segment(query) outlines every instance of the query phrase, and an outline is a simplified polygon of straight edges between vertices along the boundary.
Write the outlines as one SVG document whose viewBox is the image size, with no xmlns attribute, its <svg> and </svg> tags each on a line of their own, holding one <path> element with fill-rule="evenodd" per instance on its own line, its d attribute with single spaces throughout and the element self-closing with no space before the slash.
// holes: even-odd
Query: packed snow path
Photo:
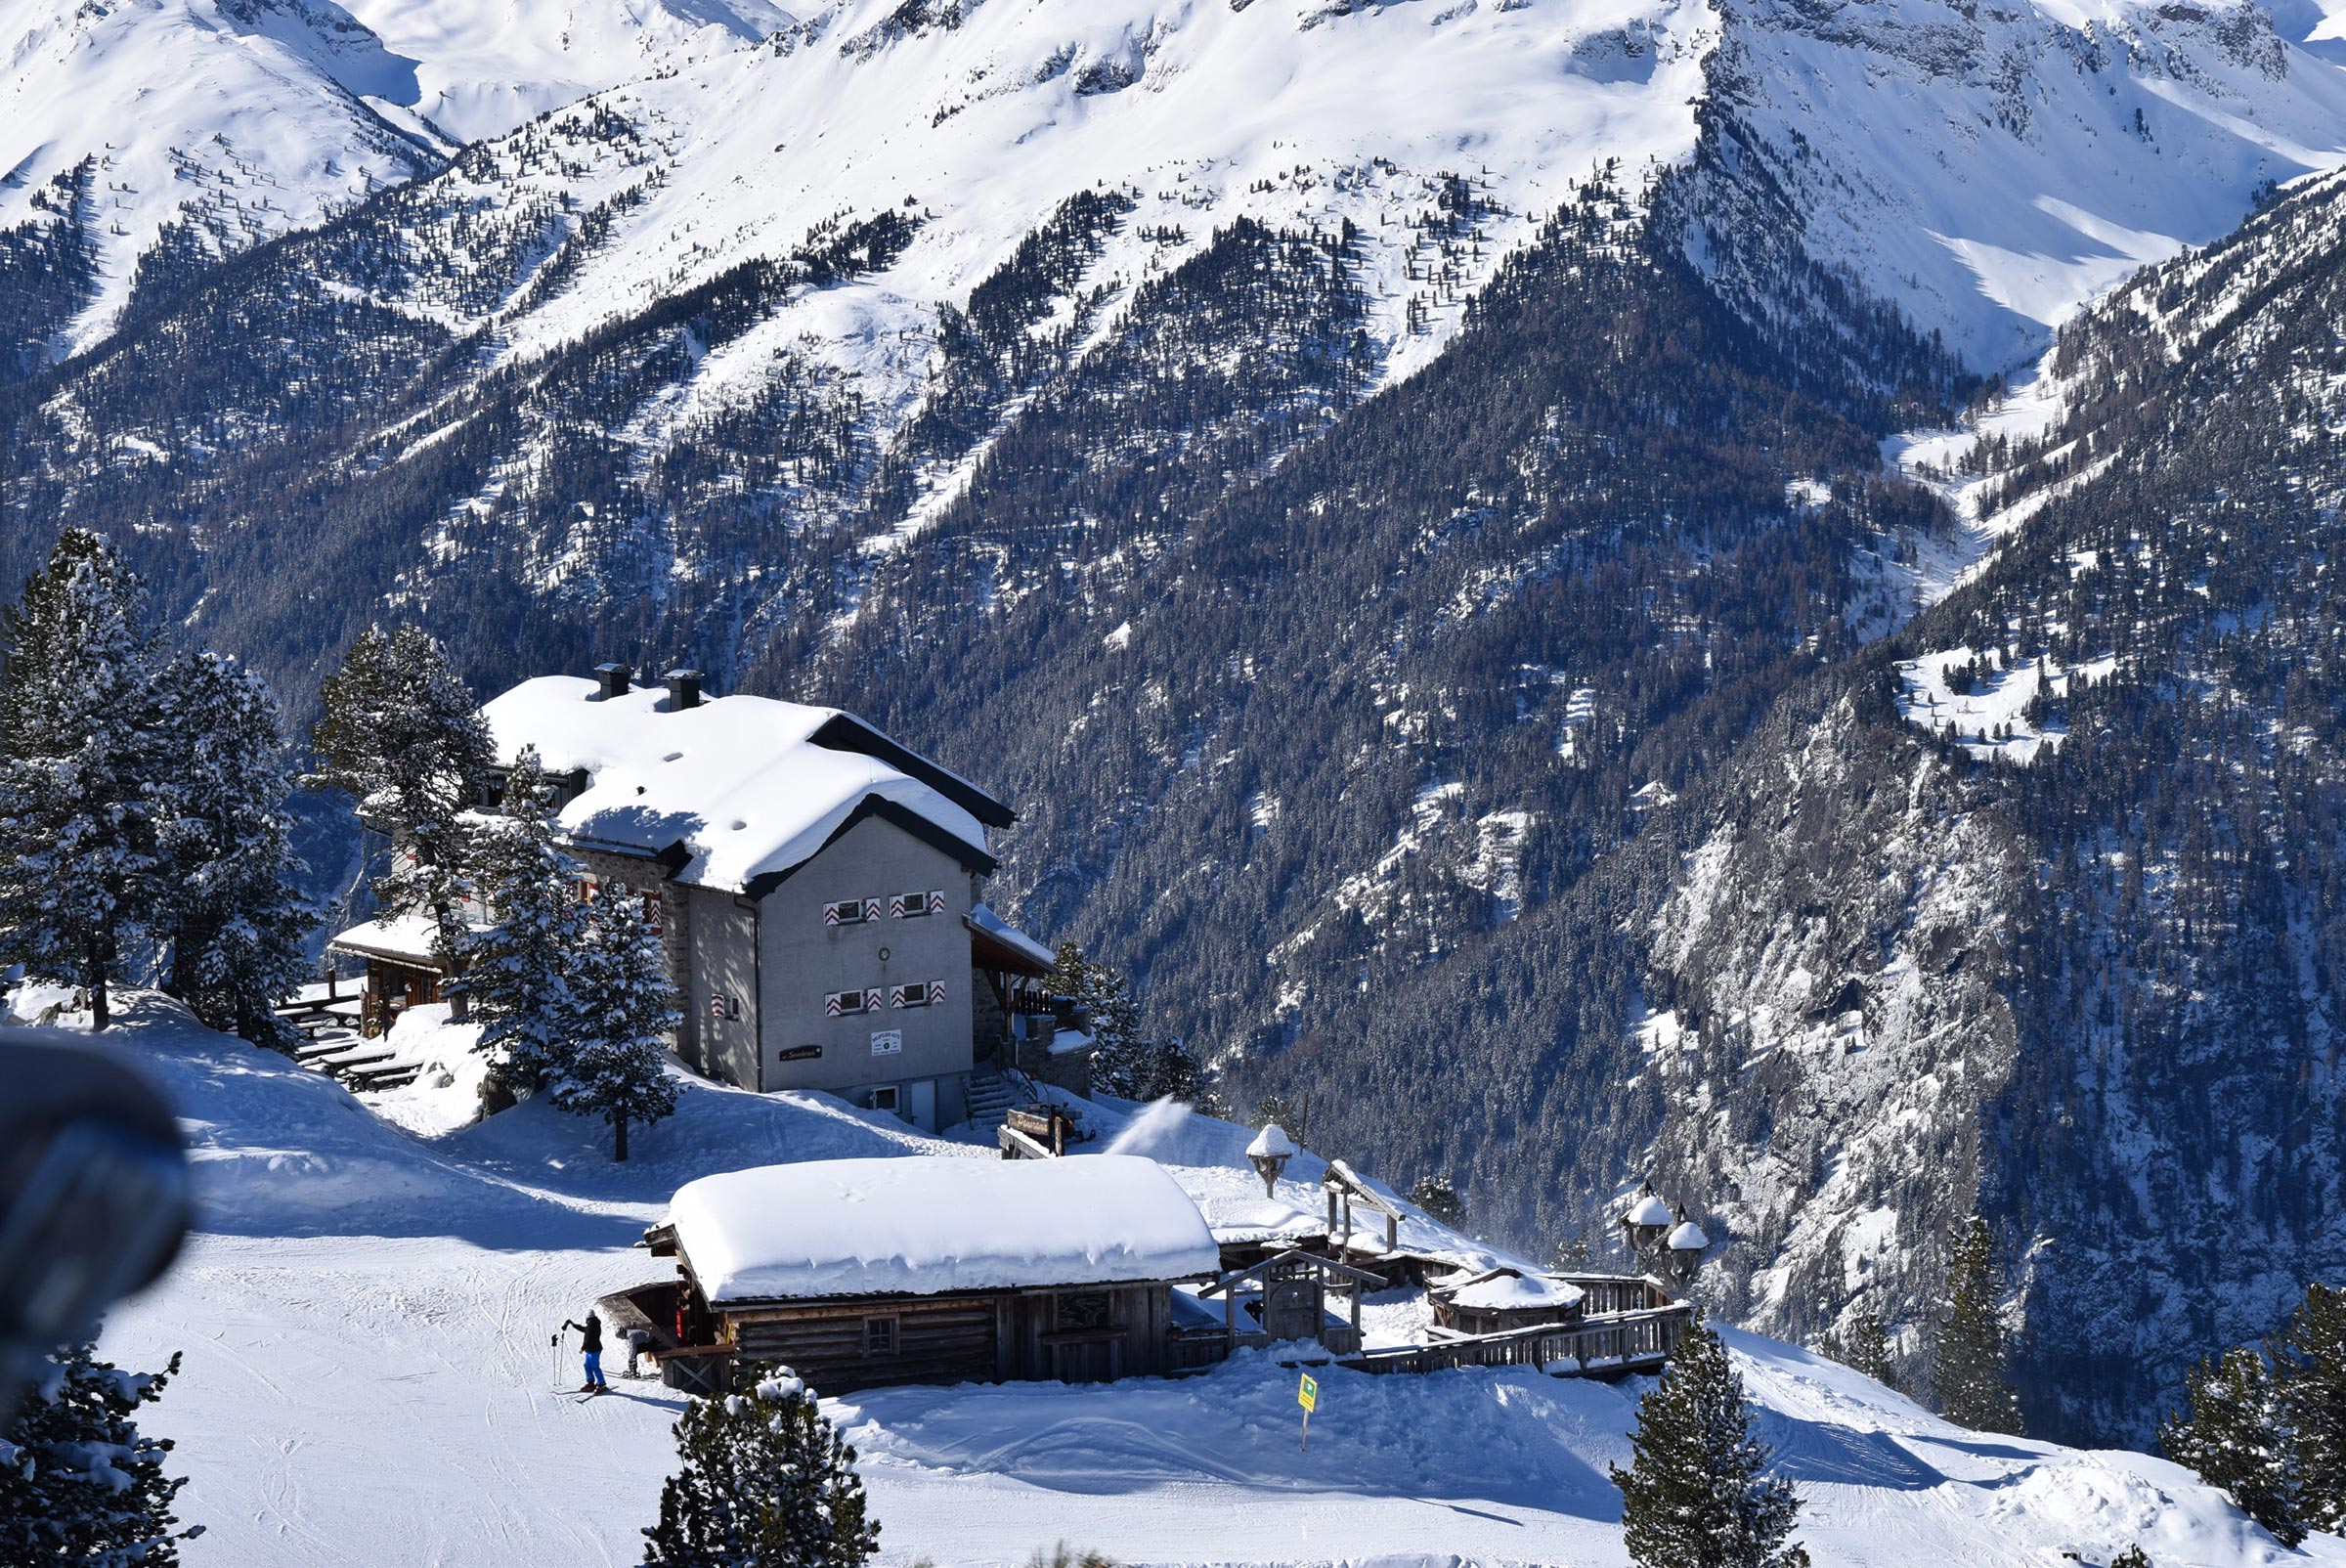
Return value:
<svg viewBox="0 0 2346 1568">
<path fill-rule="evenodd" d="M 186 1561 L 244 1568 L 558 1568 L 640 1561 L 640 1527 L 654 1518 L 680 1395 L 615 1375 L 612 1395 L 577 1403 L 578 1362 L 548 1336 L 600 1293 L 658 1270 L 632 1242 L 684 1178 L 772 1160 L 952 1150 L 816 1096 L 751 1096 L 692 1082 L 676 1118 L 644 1136 L 630 1167 L 610 1167 L 592 1129 L 526 1107 L 478 1127 L 422 1140 L 386 1123 L 335 1083 L 189 1024 L 160 1003 L 137 1001 L 111 1042 L 153 1068 L 189 1122 L 205 1201 L 204 1229 L 167 1283 L 109 1326 L 107 1353 L 137 1368 L 184 1350 L 184 1371 L 149 1424 L 179 1441 L 183 1515 L 207 1527 Z M 1525 1369 L 1384 1377 L 1326 1370 L 1309 1451 L 1297 1450 L 1293 1372 L 1251 1353 L 1188 1381 L 884 1390 L 825 1405 L 857 1446 L 890 1563 L 1017 1564 L 1059 1540 L 1149 1563 L 1625 1563 L 1607 1464 L 1627 1460 L 1638 1385 L 1546 1378 Z M 1957 1431 L 1852 1373 L 1768 1340 L 1731 1336 L 1781 1465 L 1806 1495 L 1803 1533 L 1817 1563 L 2052 1568 L 2068 1549 L 2097 1564 L 2137 1539 L 2160 1565 L 2301 1564 L 2172 1465 L 2137 1455 L 2090 1454 Z M 2319 1538 L 2312 1560 L 2346 1563 L 2346 1543 Z"/>
</svg>

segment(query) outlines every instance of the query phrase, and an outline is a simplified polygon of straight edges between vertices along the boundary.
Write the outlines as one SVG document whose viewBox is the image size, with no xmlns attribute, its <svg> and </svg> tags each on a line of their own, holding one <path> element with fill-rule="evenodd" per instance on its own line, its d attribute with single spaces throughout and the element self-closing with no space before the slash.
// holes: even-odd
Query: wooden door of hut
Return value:
<svg viewBox="0 0 2346 1568">
<path fill-rule="evenodd" d="M 1264 1330 L 1272 1341 L 1319 1339 L 1325 1317 L 1325 1274 L 1316 1261 L 1306 1258 L 1292 1258 L 1272 1264 L 1266 1271 L 1261 1308 Z"/>
</svg>

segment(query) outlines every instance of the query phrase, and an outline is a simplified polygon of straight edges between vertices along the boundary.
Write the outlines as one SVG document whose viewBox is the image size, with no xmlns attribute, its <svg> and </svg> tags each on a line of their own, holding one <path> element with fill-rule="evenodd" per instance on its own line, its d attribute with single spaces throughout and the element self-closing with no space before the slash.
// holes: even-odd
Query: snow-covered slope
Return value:
<svg viewBox="0 0 2346 1568">
<path fill-rule="evenodd" d="M 434 1141 L 404 1135 L 328 1081 L 191 1024 L 166 1003 L 142 999 L 113 1040 L 154 1073 L 177 1103 L 197 1149 L 204 1230 L 164 1286 L 116 1316 L 105 1349 L 133 1367 L 185 1351 L 184 1370 L 149 1425 L 178 1440 L 182 1515 L 206 1526 L 202 1557 L 256 1568 L 381 1561 L 389 1541 L 402 1564 L 509 1568 L 633 1562 L 673 1453 L 668 1429 L 682 1401 L 655 1383 L 616 1380 L 617 1396 L 581 1406 L 565 1395 L 577 1366 L 548 1343 L 555 1324 L 653 1268 L 631 1241 L 683 1179 L 756 1161 L 955 1151 L 817 1096 L 760 1097 L 690 1082 L 676 1116 L 640 1137 L 638 1163 L 610 1167 L 590 1128 L 528 1107 Z M 1640 1385 L 1547 1378 L 1528 1369 L 1386 1378 L 1327 1370 L 1309 1450 L 1294 1445 L 1293 1372 L 1252 1352 L 1192 1380 L 878 1390 L 826 1406 L 857 1448 L 890 1562 L 1015 1563 L 1062 1539 L 1142 1563 L 1625 1563 L 1607 1464 L 1625 1461 Z M 2034 1568 L 2070 1549 L 2097 1563 L 2137 1540 L 2162 1564 L 2216 1568 L 2285 1560 L 2264 1534 L 2174 1466 L 2137 1455 L 2084 1453 L 1957 1430 L 1860 1377 L 1793 1347 L 1741 1333 L 1730 1336 L 1779 1468 L 1803 1488 L 1803 1536 L 1819 1565 L 1959 1561 L 1986 1568 Z M 1241 1183 L 1242 1130 L 1198 1122 L 1185 1135 L 1151 1123 L 1145 1142 L 1229 1168 L 1173 1167 L 1182 1181 Z M 2346 1544 L 2318 1537 L 2311 1560 L 2346 1562 Z"/>
<path fill-rule="evenodd" d="M 1724 43 L 1714 70 L 1715 91 L 1740 144 L 1779 185 L 1811 257 L 1846 271 L 1984 370 L 2008 370 L 2044 342 L 2050 328 L 2139 267 L 2230 231 L 2264 186 L 2346 161 L 2346 78 L 2331 58 L 2289 41 L 2310 29 L 2292 11 L 2286 34 L 2262 5 L 2135 4 L 2120 0 L 2044 0 L 1995 7 L 1936 0 L 1722 0 Z"/>
<path fill-rule="evenodd" d="M 505 132 L 537 113 L 592 91 L 757 41 L 791 19 L 764 0 L 585 3 L 374 0 L 347 9 L 328 0 L 129 0 L 117 5 L 23 0 L 0 26 L 0 231 L 47 218 L 33 196 L 89 159 L 95 168 L 78 213 L 98 262 L 100 287 L 54 346 L 61 353 L 88 346 L 117 321 L 132 292 L 140 261 L 173 239 L 196 248 L 177 259 L 231 253 L 289 230 L 312 226 L 384 186 L 435 169 L 450 144 Z"/>
</svg>

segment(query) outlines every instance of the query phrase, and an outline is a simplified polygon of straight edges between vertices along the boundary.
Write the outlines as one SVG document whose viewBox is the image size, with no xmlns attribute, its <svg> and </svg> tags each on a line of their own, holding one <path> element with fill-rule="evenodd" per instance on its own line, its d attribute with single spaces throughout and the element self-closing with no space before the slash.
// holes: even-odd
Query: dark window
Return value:
<svg viewBox="0 0 2346 1568">
<path fill-rule="evenodd" d="M 866 1355 L 881 1356 L 893 1355 L 896 1351 L 898 1320 L 892 1317 L 864 1319 L 864 1347 Z"/>
<path fill-rule="evenodd" d="M 1110 1298 L 1106 1291 L 1060 1292 L 1056 1298 L 1056 1317 L 1058 1329 L 1100 1329 L 1111 1327 Z"/>
</svg>

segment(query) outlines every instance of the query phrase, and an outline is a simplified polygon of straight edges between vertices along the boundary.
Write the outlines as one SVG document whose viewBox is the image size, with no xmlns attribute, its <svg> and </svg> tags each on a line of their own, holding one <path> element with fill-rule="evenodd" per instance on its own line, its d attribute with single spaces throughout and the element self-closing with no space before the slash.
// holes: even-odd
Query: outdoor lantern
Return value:
<svg viewBox="0 0 2346 1568">
<path fill-rule="evenodd" d="M 1296 1152 L 1294 1143 L 1277 1122 L 1267 1124 L 1247 1148 L 1245 1156 L 1263 1181 L 1267 1198 L 1275 1197 L 1275 1183 Z"/>
<path fill-rule="evenodd" d="M 1675 1212 L 1676 1224 L 1667 1238 L 1668 1260 L 1671 1277 L 1681 1288 L 1691 1284 L 1710 1242 L 1707 1235 L 1699 1225 L 1687 1217 L 1685 1207 L 1681 1202 Z"/>
<path fill-rule="evenodd" d="M 1642 1261 L 1671 1228 L 1673 1217 L 1670 1207 L 1653 1190 L 1649 1181 L 1643 1184 L 1640 1197 L 1621 1217 L 1619 1223 L 1632 1255 Z"/>
</svg>

